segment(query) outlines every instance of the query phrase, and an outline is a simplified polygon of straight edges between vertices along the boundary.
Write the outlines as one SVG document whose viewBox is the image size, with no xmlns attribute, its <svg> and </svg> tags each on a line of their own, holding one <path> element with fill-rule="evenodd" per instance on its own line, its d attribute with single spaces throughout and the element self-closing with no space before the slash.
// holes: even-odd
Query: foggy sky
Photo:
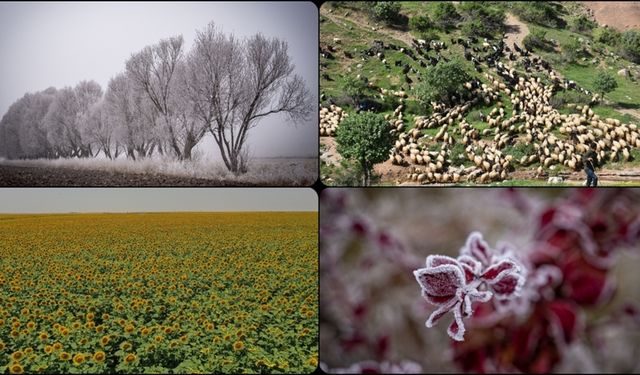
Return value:
<svg viewBox="0 0 640 375">
<path fill-rule="evenodd" d="M 318 14 L 316 6 L 310 2 L 260 2 L 252 3 L 200 2 L 62 3 L 31 3 L 2 2 L 0 6 L 0 52 L 2 59 L 0 66 L 0 116 L 4 115 L 11 104 L 28 92 L 40 91 L 52 86 L 59 89 L 66 86 L 75 86 L 79 81 L 94 79 L 105 91 L 109 79 L 125 69 L 125 61 L 133 53 L 164 38 L 182 34 L 185 40 L 185 51 L 190 50 L 197 29 L 202 30 L 211 20 L 226 33 L 233 33 L 242 39 L 260 32 L 269 37 L 277 37 L 288 42 L 289 53 L 295 66 L 295 72 L 304 78 L 313 97 L 312 103 L 317 103 L 318 71 Z M 306 123 L 292 124 L 279 114 L 268 118 L 249 133 L 248 145 L 254 157 L 295 156 L 318 156 L 317 116 L 313 114 Z M 204 139 L 205 143 L 199 148 L 209 158 L 221 159 L 212 139 Z"/>
<path fill-rule="evenodd" d="M 318 205 L 317 193 L 310 188 L 21 188 L 1 188 L 0 193 L 0 213 L 56 213 L 79 212 L 148 212 L 171 211 L 317 211 Z"/>
</svg>

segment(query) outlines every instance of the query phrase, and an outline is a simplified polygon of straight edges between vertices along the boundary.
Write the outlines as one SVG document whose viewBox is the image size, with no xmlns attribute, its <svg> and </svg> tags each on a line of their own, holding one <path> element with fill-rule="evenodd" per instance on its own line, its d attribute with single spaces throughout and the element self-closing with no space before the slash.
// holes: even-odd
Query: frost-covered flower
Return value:
<svg viewBox="0 0 640 375">
<path fill-rule="evenodd" d="M 462 342 L 465 330 L 463 318 L 472 316 L 473 312 L 472 303 L 477 302 L 488 302 L 494 294 L 498 299 L 506 299 L 517 295 L 525 279 L 524 270 L 512 256 L 512 252 L 499 252 L 489 247 L 478 232 L 472 232 L 468 238 L 465 246 L 461 250 L 462 255 L 456 259 L 441 255 L 431 255 L 427 257 L 426 267 L 414 271 L 415 277 L 422 289 L 422 296 L 430 303 L 437 306 L 436 310 L 431 314 L 426 322 L 427 327 L 433 327 L 437 321 L 449 311 L 453 312 L 454 319 L 447 329 L 448 334 L 455 340 Z"/>
</svg>

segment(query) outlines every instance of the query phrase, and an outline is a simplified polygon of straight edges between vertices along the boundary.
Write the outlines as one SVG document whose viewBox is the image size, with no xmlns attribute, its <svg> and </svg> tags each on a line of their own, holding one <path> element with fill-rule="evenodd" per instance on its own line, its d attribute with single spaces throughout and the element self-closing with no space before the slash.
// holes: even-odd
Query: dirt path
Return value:
<svg viewBox="0 0 640 375">
<path fill-rule="evenodd" d="M 529 33 L 529 29 L 527 25 L 521 21 L 511 13 L 507 13 L 507 16 L 505 24 L 506 28 L 506 38 L 505 42 L 508 47 L 513 48 L 513 43 L 517 43 L 521 48 L 523 45 L 523 40 L 525 36 Z"/>
<path fill-rule="evenodd" d="M 241 185 L 252 186 L 251 184 L 211 179 L 181 177 L 156 174 L 141 174 L 91 170 L 82 170 L 60 167 L 50 168 L 27 166 L 0 165 L 0 186 L 29 187 L 50 187 L 54 186 L 69 187 L 89 186 L 112 187 L 167 186 L 236 186 Z"/>
<path fill-rule="evenodd" d="M 395 40 L 400 41 L 411 47 L 412 39 L 409 33 L 384 26 L 378 25 L 380 24 L 370 22 L 366 17 L 352 12 L 350 16 L 346 17 L 338 15 L 335 11 L 329 12 L 326 7 L 321 7 L 320 10 L 321 15 L 329 19 L 338 25 L 343 25 L 344 21 L 349 21 L 355 24 L 359 27 L 371 31 L 375 26 L 376 32 Z"/>
<path fill-rule="evenodd" d="M 626 2 L 618 1 L 582 1 L 581 3 L 588 9 L 600 25 L 607 25 L 620 31 L 623 31 L 631 29 L 640 29 L 640 2 L 636 1 L 630 1 Z"/>
</svg>

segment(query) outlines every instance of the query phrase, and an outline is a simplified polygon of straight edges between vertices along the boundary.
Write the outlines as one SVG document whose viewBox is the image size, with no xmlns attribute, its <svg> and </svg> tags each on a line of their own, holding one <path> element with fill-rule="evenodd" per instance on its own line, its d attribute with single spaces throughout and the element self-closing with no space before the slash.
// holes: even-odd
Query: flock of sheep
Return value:
<svg viewBox="0 0 640 375">
<path fill-rule="evenodd" d="M 610 161 L 630 161 L 632 148 L 640 148 L 640 138 L 636 124 L 622 124 L 618 119 L 602 118 L 593 112 L 589 105 L 573 106 L 580 113 L 562 114 L 552 107 L 549 100 L 557 90 L 575 90 L 592 95 L 592 104 L 598 100 L 598 96 L 561 77 L 543 60 L 515 46 L 515 50 L 520 52 L 520 57 L 510 51 L 508 62 L 499 62 L 505 43 L 491 44 L 486 41 L 482 45 L 491 52 L 488 58 L 473 59 L 475 65 L 479 59 L 485 69 L 484 77 L 487 83 L 473 80 L 465 84 L 470 99 L 456 98 L 455 104 L 448 106 L 433 102 L 431 116 L 415 116 L 412 129 L 407 130 L 404 116 L 406 92 L 378 88 L 369 81 L 369 87 L 378 90 L 382 98 L 392 94 L 400 103 L 392 115 L 384 115 L 392 132 L 398 137 L 390 153 L 390 162 L 407 167 L 406 181 L 420 184 L 472 182 L 483 184 L 508 179 L 516 165 L 528 166 L 538 162 L 537 176 L 545 175 L 545 169 L 555 169 L 559 164 L 575 171 L 582 168 L 581 157 L 595 141 L 598 164 Z M 332 105 L 320 108 L 320 136 L 333 136 L 346 113 L 342 108 Z M 471 109 L 478 104 L 496 105 L 487 116 L 480 114 L 480 120 L 487 123 L 487 128 L 481 131 L 470 124 L 465 119 Z M 516 160 L 503 149 L 514 146 L 533 151 Z M 508 116 L 500 97 L 504 94 L 510 99 L 512 110 Z M 548 75 L 550 84 L 544 84 L 539 77 L 533 77 L 532 70 Z M 452 148 L 459 142 L 464 145 L 464 153 L 455 155 Z M 525 60 L 526 72 L 516 71 L 517 60 Z M 439 129 L 434 137 L 426 134 L 421 129 Z M 440 149 L 434 149 L 434 142 Z"/>
</svg>

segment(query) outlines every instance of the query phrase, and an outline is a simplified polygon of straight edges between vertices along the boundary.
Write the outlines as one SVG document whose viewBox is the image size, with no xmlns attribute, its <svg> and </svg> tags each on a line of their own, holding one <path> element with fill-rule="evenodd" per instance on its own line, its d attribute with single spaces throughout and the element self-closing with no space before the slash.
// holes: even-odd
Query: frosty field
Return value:
<svg viewBox="0 0 640 375">
<path fill-rule="evenodd" d="M 316 370 L 318 347 L 318 286 L 317 213 L 266 213 L 172 213 L 0 215 L 0 373 L 220 373 L 308 373 Z"/>
</svg>

